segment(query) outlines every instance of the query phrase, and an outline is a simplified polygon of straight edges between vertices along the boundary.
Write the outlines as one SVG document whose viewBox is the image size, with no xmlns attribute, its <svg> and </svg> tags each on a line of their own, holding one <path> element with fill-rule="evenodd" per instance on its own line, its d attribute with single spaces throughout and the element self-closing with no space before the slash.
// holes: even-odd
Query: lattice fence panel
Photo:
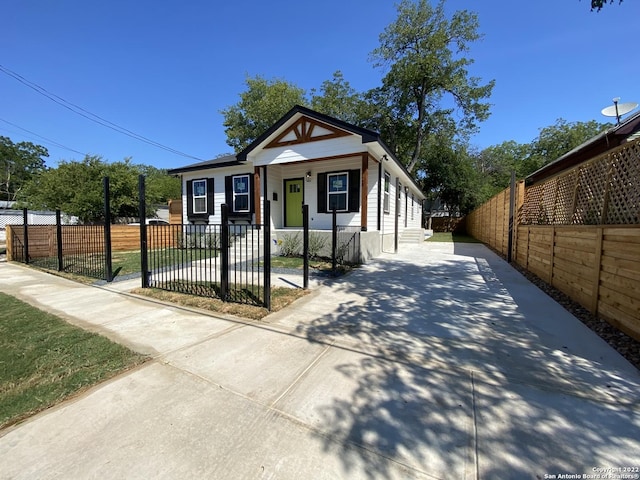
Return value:
<svg viewBox="0 0 640 480">
<path fill-rule="evenodd" d="M 578 179 L 579 184 L 577 189 L 575 206 L 571 224 L 577 224 L 593 225 L 601 223 L 606 191 L 608 164 L 607 158 L 604 157 L 579 168 Z"/>
<path fill-rule="evenodd" d="M 557 185 L 553 223 L 557 225 L 562 225 L 571 224 L 572 211 L 577 177 L 577 171 L 573 171 L 568 174 L 560 177 L 557 180 Z"/>
<path fill-rule="evenodd" d="M 524 204 L 522 206 L 520 222 L 522 224 L 537 224 L 540 211 L 540 207 L 544 191 L 544 184 L 539 184 L 527 188 L 526 191 Z"/>
<path fill-rule="evenodd" d="M 617 149 L 610 153 L 597 158 L 545 182 L 527 188 L 522 213 L 522 224 L 582 224 L 587 225 L 610 224 L 640 224 L 640 139 Z"/>
<path fill-rule="evenodd" d="M 636 142 L 612 155 L 612 172 L 609 196 L 604 224 L 640 224 L 640 144 Z"/>
<path fill-rule="evenodd" d="M 542 200 L 539 211 L 538 224 L 552 224 L 554 214 L 557 191 L 557 177 L 556 177 L 544 183 L 544 190 Z"/>
</svg>

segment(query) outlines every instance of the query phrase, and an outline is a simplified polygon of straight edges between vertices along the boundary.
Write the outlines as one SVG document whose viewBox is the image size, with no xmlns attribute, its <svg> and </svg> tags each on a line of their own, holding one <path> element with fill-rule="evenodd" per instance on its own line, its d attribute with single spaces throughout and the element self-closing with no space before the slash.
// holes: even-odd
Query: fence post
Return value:
<svg viewBox="0 0 640 480">
<path fill-rule="evenodd" d="M 146 217 L 146 202 L 145 179 L 145 175 L 139 175 L 138 180 L 139 208 L 140 232 L 141 267 L 142 279 L 142 288 L 149 288 L 150 281 L 149 280 L 150 272 L 148 272 L 148 261 L 147 240 Z"/>
<path fill-rule="evenodd" d="M 335 206 L 332 211 L 332 271 L 335 275 L 337 268 L 337 257 L 336 259 L 337 253 L 337 212 Z"/>
<path fill-rule="evenodd" d="M 56 236 L 58 267 L 58 271 L 64 271 L 63 255 L 62 232 L 61 217 L 61 213 L 60 209 L 56 209 L 55 214 L 56 212 Z"/>
<path fill-rule="evenodd" d="M 229 285 L 229 240 L 228 217 L 228 204 L 221 204 L 221 214 L 222 218 L 220 235 L 221 233 L 221 269 L 220 292 L 223 301 L 227 301 Z"/>
<path fill-rule="evenodd" d="M 23 208 L 23 231 L 24 253 L 24 263 L 29 265 L 29 251 L 28 228 L 28 212 L 27 208 Z"/>
<path fill-rule="evenodd" d="M 549 285 L 554 286 L 553 279 L 554 266 L 555 254 L 555 246 L 556 230 L 556 226 L 552 224 L 551 229 L 550 255 L 550 261 L 548 283 Z"/>
<path fill-rule="evenodd" d="M 264 278 L 264 306 L 269 312 L 271 309 L 271 242 L 270 215 L 270 201 L 265 199 L 264 204 L 264 218 L 263 222 L 264 230 L 264 266 L 263 270 Z"/>
<path fill-rule="evenodd" d="M 602 258 L 604 229 L 601 225 L 596 230 L 596 236 L 595 257 L 591 299 L 591 303 L 588 308 L 593 315 L 598 315 L 599 300 L 601 269 L 602 271 Z"/>
<path fill-rule="evenodd" d="M 104 206 L 104 242 L 105 264 L 105 280 L 110 283 L 113 279 L 112 256 L 111 233 L 110 193 L 110 185 L 109 176 L 103 178 Z"/>
<path fill-rule="evenodd" d="M 516 174 L 514 169 L 511 174 L 510 190 L 509 209 L 508 237 L 507 256 L 507 262 L 512 263 L 513 238 L 514 232 L 514 218 L 515 202 Z"/>
<path fill-rule="evenodd" d="M 303 287 L 306 291 L 309 287 L 309 207 L 306 203 L 302 206 L 303 220 Z"/>
</svg>

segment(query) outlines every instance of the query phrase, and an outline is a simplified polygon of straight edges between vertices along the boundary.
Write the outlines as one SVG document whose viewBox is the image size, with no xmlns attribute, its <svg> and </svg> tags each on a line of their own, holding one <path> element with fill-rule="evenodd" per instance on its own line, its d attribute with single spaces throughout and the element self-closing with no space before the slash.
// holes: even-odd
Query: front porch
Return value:
<svg viewBox="0 0 640 480">
<path fill-rule="evenodd" d="M 271 225 L 273 229 L 301 229 L 303 225 L 302 205 L 309 205 L 309 227 L 314 230 L 330 230 L 332 226 L 332 209 L 336 208 L 338 224 L 353 227 L 358 227 L 364 231 L 378 227 L 369 219 L 370 196 L 374 191 L 375 184 L 369 184 L 369 159 L 366 155 L 347 155 L 332 159 L 320 158 L 254 167 L 254 193 L 256 218 L 261 218 L 261 211 L 264 207 L 264 200 L 271 202 Z"/>
</svg>

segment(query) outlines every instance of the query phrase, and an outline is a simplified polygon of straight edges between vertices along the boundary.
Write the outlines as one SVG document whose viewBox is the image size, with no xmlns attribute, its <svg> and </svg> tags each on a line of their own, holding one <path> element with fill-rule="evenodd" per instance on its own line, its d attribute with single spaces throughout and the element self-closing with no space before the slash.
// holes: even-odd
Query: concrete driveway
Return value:
<svg viewBox="0 0 640 480">
<path fill-rule="evenodd" d="M 126 286 L 88 287 L 11 264 L 0 264 L 0 289 L 155 357 L 154 361 L 92 389 L 85 394 L 0 433 L 0 479 L 85 478 L 348 479 L 407 478 L 501 479 L 544 478 L 560 474 L 592 474 L 605 467 L 640 467 L 640 373 L 586 327 L 481 244 L 426 244 L 401 247 L 399 254 L 385 254 L 371 264 L 321 287 L 289 308 L 255 323 L 173 307 L 121 293 Z"/>
</svg>

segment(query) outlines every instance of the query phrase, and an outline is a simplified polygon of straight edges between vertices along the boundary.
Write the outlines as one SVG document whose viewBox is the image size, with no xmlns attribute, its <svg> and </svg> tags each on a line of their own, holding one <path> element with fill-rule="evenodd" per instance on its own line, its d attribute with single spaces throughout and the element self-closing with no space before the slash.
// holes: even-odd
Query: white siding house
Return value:
<svg viewBox="0 0 640 480">
<path fill-rule="evenodd" d="M 297 105 L 239 154 L 174 169 L 168 173 L 182 177 L 183 222 L 195 224 L 221 224 L 220 204 L 228 204 L 230 221 L 257 224 L 268 221 L 275 233 L 302 229 L 302 204 L 309 205 L 310 229 L 322 231 L 332 229 L 332 210 L 336 208 L 338 225 L 360 228 L 365 259 L 396 248 L 399 240 L 410 232 L 413 238 L 423 239 L 422 222 L 422 204 L 425 197 L 418 185 L 375 132 L 358 127 Z M 270 200 L 271 218 L 263 219 L 265 200 Z"/>
</svg>

